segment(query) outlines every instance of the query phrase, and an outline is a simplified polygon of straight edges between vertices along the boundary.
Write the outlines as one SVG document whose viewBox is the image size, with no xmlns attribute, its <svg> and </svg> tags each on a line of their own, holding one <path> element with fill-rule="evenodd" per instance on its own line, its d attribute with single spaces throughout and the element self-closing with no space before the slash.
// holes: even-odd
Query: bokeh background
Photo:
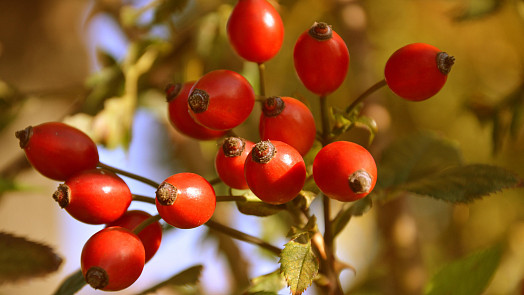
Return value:
<svg viewBox="0 0 524 295">
<path fill-rule="evenodd" d="M 75 0 L 32 0 L 28 1 L 0 1 L 0 181 L 0 230 L 50 245 L 65 261 L 57 272 L 45 277 L 19 283 L 0 285 L 0 294 L 51 294 L 66 276 L 78 269 L 82 244 L 101 227 L 78 224 L 50 198 L 58 184 L 30 169 L 14 135 L 15 131 L 48 121 L 62 120 L 83 129 L 99 143 L 102 162 L 160 181 L 176 172 L 191 171 L 209 178 L 215 177 L 213 162 L 217 142 L 199 142 L 177 133 L 169 124 L 163 89 L 167 83 L 195 80 L 208 71 L 224 68 L 240 72 L 258 89 L 256 64 L 245 62 L 234 53 L 227 41 L 225 26 L 235 0 Z M 277 56 L 266 64 L 266 94 L 301 97 L 307 101 L 314 114 L 318 115 L 318 99 L 300 84 L 293 67 L 292 52 L 295 39 L 316 21 L 326 21 L 346 41 L 351 57 L 349 73 L 341 88 L 327 98 L 333 106 L 344 107 L 371 85 L 382 79 L 385 61 L 398 48 L 413 42 L 429 43 L 456 57 L 456 62 L 443 89 L 434 98 L 418 103 L 403 101 L 385 87 L 367 98 L 363 112 L 377 121 L 378 133 L 369 148 L 378 159 L 382 150 L 395 139 L 418 130 L 432 130 L 454 142 L 462 149 L 465 163 L 497 164 L 524 176 L 524 124 L 521 118 L 524 108 L 524 0 L 366 0 L 271 0 L 284 21 L 285 35 L 283 47 Z M 382 206 L 376 206 L 362 217 L 354 218 L 337 241 L 338 257 L 358 269 L 356 274 L 348 270 L 342 272 L 341 280 L 348 294 L 419 294 L 427 281 L 444 263 L 498 242 L 506 244 L 502 260 L 486 294 L 520 294 L 524 277 L 524 191 L 514 188 L 467 205 L 451 205 L 430 199 L 406 196 Z M 146 267 L 140 281 L 120 294 L 136 293 L 195 264 L 205 265 L 197 294 L 240 294 L 250 278 L 274 271 L 278 260 L 252 246 L 200 228 L 192 230 L 174 230 L 167 233 L 159 252 Z M 264 219 L 239 215 L 234 205 L 220 204 L 215 215 L 219 220 L 245 232 L 261 236 L 276 245 L 284 245 L 287 228 L 279 225 L 279 216 Z M 258 141 L 257 122 L 259 111 L 256 107 L 249 119 L 235 131 L 253 141 Z M 126 178 L 134 193 L 153 196 L 154 190 Z M 366 144 L 368 132 L 357 128 L 346 139 Z M 136 104 L 130 109 L 119 103 L 125 90 Z M 183 294 L 184 290 L 165 288 L 158 294 Z M 154 212 L 154 206 L 133 204 L 134 208 Z M 79 294 L 103 294 L 86 287 Z M 318 294 L 312 287 L 305 294 Z"/>
</svg>

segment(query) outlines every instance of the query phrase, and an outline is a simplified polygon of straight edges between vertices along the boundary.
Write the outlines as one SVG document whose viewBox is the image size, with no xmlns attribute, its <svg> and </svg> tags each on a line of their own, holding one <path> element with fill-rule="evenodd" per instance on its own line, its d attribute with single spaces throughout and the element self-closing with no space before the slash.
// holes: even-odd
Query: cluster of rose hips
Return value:
<svg viewBox="0 0 524 295">
<path fill-rule="evenodd" d="M 116 174 L 108 170 L 100 163 L 96 145 L 87 135 L 77 129 L 59 122 L 48 122 L 19 131 L 16 135 L 31 165 L 44 176 L 62 182 L 52 197 L 73 217 L 83 223 L 108 225 L 87 241 L 81 254 L 81 269 L 86 281 L 94 288 L 109 291 L 121 290 L 131 285 L 141 275 L 144 264 L 157 252 L 163 234 L 158 218 L 175 227 L 186 229 L 198 227 L 209 221 L 215 211 L 216 197 L 213 186 L 202 176 L 188 172 L 175 174 L 164 180 L 157 188 L 155 200 L 158 217 L 139 211 L 127 211 L 133 196 L 127 184 Z M 303 188 L 308 174 L 303 156 L 309 152 L 317 138 L 317 129 L 314 116 L 306 105 L 299 100 L 288 96 L 262 96 L 259 126 L 260 141 L 255 143 L 235 135 L 231 130 L 240 125 L 250 116 L 257 100 L 252 86 L 243 76 L 231 70 L 222 69 L 209 72 L 196 81 L 168 85 L 165 90 L 168 103 L 168 112 L 171 123 L 179 132 L 198 140 L 222 140 L 215 157 L 216 172 L 222 182 L 231 188 L 251 191 L 262 201 L 271 204 L 284 204 L 294 199 Z M 377 169 L 373 157 L 363 146 L 347 141 L 322 141 L 323 146 L 315 156 L 312 165 L 312 175 L 315 183 L 325 196 L 345 203 L 363 198 L 372 191 L 377 180 Z M 297 38 L 293 54 L 296 73 L 305 87 L 323 100 L 343 83 L 349 66 L 349 52 L 342 38 L 326 23 L 317 22 Z M 394 53 L 386 63 L 384 83 L 399 96 L 412 101 L 424 100 L 436 94 L 445 83 L 453 58 L 428 44 L 416 43 L 405 46 Z M 277 54 L 283 41 L 284 31 L 282 20 L 274 7 L 265 0 L 239 0 L 232 12 L 227 25 L 229 41 L 236 52 L 247 61 L 263 64 Z"/>
</svg>

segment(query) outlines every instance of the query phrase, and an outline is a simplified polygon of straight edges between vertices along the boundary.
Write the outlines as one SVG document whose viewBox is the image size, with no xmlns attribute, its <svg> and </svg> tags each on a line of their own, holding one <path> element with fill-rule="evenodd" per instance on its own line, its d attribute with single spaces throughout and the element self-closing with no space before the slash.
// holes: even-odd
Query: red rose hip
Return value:
<svg viewBox="0 0 524 295">
<path fill-rule="evenodd" d="M 103 229 L 92 236 L 84 245 L 81 255 L 81 270 L 87 283 L 95 289 L 100 289 L 106 291 L 117 291 L 122 290 L 130 286 L 138 279 L 142 272 L 145 262 L 145 252 L 144 247 L 140 239 L 131 231 L 122 227 L 114 226 Z"/>
<path fill-rule="evenodd" d="M 216 70 L 208 73 L 201 77 L 194 85 L 189 96 L 188 101 L 190 115 L 199 123 L 208 128 L 218 130 L 229 130 L 243 123 L 249 116 L 254 106 L 255 100 L 255 94 L 253 88 L 243 76 L 235 72 L 228 70 Z"/>
<path fill-rule="evenodd" d="M 207 222 L 213 215 L 216 205 L 216 197 L 215 192 L 211 184 L 200 175 L 187 172 L 172 175 L 166 179 L 159 187 L 156 192 L 156 206 L 159 214 L 166 222 L 175 227 L 185 229 L 195 228 Z"/>
<path fill-rule="evenodd" d="M 455 59 L 446 53 L 431 45 L 423 43 L 414 43 L 402 47 L 392 54 L 386 63 L 384 72 L 387 85 L 397 95 L 407 100 L 414 101 L 421 101 L 429 98 L 438 93 L 445 83 Z"/>
<path fill-rule="evenodd" d="M 215 169 L 220 179 L 228 186 L 235 189 L 247 189 L 249 188 L 245 179 L 244 172 L 244 165 L 246 158 L 254 145 L 254 143 L 245 139 L 237 137 L 227 137 L 219 148 L 215 157 Z"/>
<path fill-rule="evenodd" d="M 161 224 L 157 220 L 144 228 L 137 234 L 144 246 L 145 250 L 145 262 L 148 262 L 152 258 L 159 248 L 161 243 L 162 237 L 162 228 Z M 106 227 L 117 226 L 123 227 L 130 230 L 133 230 L 143 222 L 147 220 L 152 217 L 149 213 L 143 211 L 137 210 L 129 210 L 124 213 L 120 218 L 106 225 Z"/>
<path fill-rule="evenodd" d="M 20 141 L 20 147 L 23 148 L 28 160 L 34 168 L 43 175 L 54 180 L 63 181 L 69 177 L 81 171 L 95 168 L 99 161 L 99 157 L 97 147 L 91 138 L 78 129 L 60 122 L 49 122 L 34 126 L 30 126 L 23 130 L 17 131 L 15 134 Z"/>
<path fill-rule="evenodd" d="M 311 28 L 300 35 L 295 44 L 293 55 L 294 55 L 294 67 L 299 78 L 306 88 L 317 95 L 324 96 L 338 89 L 344 80 L 348 71 L 350 56 L 346 44 L 342 39 L 328 24 L 321 22 L 315 22 Z"/>
<path fill-rule="evenodd" d="M 337 141 L 327 145 L 320 150 L 313 161 L 313 175 L 315 182 L 321 191 L 327 196 L 334 199 L 345 202 L 354 201 L 363 198 L 372 191 L 376 183 L 377 177 L 377 170 L 375 162 L 371 154 L 363 147 L 355 143 L 344 141 Z"/>
<path fill-rule="evenodd" d="M 132 200 L 132 195 L 130 190 L 126 183 L 118 176 L 112 172 L 102 169 L 94 169 L 81 172 L 68 178 L 64 183 L 59 185 L 53 196 L 54 200 L 74 218 L 82 222 L 90 224 L 106 224 L 114 221 L 122 216 L 126 211 Z"/>
<path fill-rule="evenodd" d="M 282 141 L 294 147 L 301 155 L 305 155 L 311 148 L 316 138 L 316 129 L 314 117 L 308 107 L 300 101 L 291 97 L 270 97 L 265 99 L 262 105 L 262 111 L 259 123 L 259 133 L 262 140 L 273 140 Z"/>
<path fill-rule="evenodd" d="M 286 143 L 279 141 L 261 141 L 254 146 L 246 159 L 244 170 L 246 180 L 250 189 L 258 198 L 267 203 L 274 204 L 283 204 L 290 201 L 295 198 L 302 189 L 304 185 L 306 177 L 306 169 L 304 161 L 299 152 L 294 148 Z"/>
<path fill-rule="evenodd" d="M 227 33 L 230 43 L 236 52 L 243 58 L 249 61 L 259 63 L 263 63 L 272 58 L 279 52 L 284 38 L 284 29 L 282 19 L 274 7 L 267 0 L 239 0 L 235 6 L 228 20 L 227 27 Z"/>
<path fill-rule="evenodd" d="M 191 89 L 195 82 L 187 82 L 183 84 L 168 84 L 165 90 L 168 103 L 168 116 L 171 123 L 177 131 L 187 136 L 200 140 L 209 140 L 218 138 L 223 136 L 227 132 L 210 129 L 201 125 L 193 120 L 189 113 L 188 106 L 188 97 Z"/>
</svg>

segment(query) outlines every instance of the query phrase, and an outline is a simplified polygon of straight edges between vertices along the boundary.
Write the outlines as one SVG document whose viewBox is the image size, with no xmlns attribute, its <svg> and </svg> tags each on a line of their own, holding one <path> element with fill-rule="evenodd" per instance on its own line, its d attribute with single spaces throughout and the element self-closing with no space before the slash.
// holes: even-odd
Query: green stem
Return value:
<svg viewBox="0 0 524 295">
<path fill-rule="evenodd" d="M 224 195 L 222 196 L 216 196 L 216 201 L 219 202 L 239 201 L 246 201 L 246 199 L 245 197 L 240 195 L 241 196 L 235 195 Z"/>
<path fill-rule="evenodd" d="M 329 116 L 328 111 L 327 98 L 324 96 L 320 96 L 320 103 L 321 121 L 322 131 L 321 135 L 322 141 L 322 145 L 324 146 L 328 144 L 331 131 L 330 132 Z"/>
<path fill-rule="evenodd" d="M 151 224 L 160 220 L 161 218 L 159 214 L 152 216 L 142 222 L 133 229 L 133 233 L 137 234 L 137 235 L 144 229 Z"/>
<path fill-rule="evenodd" d="M 152 180 L 145 177 L 134 174 L 114 167 L 107 165 L 103 163 L 99 162 L 98 167 L 114 172 L 114 173 L 122 175 L 142 182 L 151 186 L 155 188 L 158 188 L 160 184 Z"/>
<path fill-rule="evenodd" d="M 264 97 L 265 97 L 265 64 L 263 63 L 258 63 L 259 77 L 259 81 L 260 95 Z"/>
<path fill-rule="evenodd" d="M 148 203 L 155 205 L 155 198 L 150 197 L 146 196 L 133 194 L 132 197 L 132 198 L 134 201 L 138 201 Z"/>
<path fill-rule="evenodd" d="M 211 229 L 220 232 L 238 240 L 242 241 L 256 245 L 273 253 L 278 256 L 281 254 L 282 249 L 281 249 L 266 242 L 259 238 L 239 231 L 226 226 L 211 220 L 204 224 Z"/>
<path fill-rule="evenodd" d="M 369 88 L 353 101 L 353 103 L 346 108 L 346 113 L 348 114 L 360 103 L 366 98 L 370 95 L 384 86 L 387 85 L 387 84 L 384 78 L 373 85 Z"/>
<path fill-rule="evenodd" d="M 209 183 L 214 186 L 215 185 L 216 185 L 222 182 L 222 180 L 218 177 L 216 177 L 216 178 L 208 180 Z"/>
</svg>

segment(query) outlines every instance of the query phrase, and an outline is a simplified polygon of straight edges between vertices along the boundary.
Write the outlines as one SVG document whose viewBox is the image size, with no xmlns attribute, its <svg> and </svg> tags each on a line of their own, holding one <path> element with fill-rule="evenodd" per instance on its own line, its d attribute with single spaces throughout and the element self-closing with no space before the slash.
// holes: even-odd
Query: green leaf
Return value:
<svg viewBox="0 0 524 295">
<path fill-rule="evenodd" d="M 451 263 L 445 266 L 432 277 L 426 288 L 425 293 L 427 295 L 471 295 L 482 294 L 487 287 L 500 262 L 503 250 L 501 245 L 497 245 L 485 250 L 478 251 Z"/>
<path fill-rule="evenodd" d="M 0 130 L 2 130 L 12 122 L 16 118 L 23 106 L 23 104 L 27 99 L 27 97 L 21 94 L 18 89 L 4 81 L 0 79 Z"/>
<path fill-rule="evenodd" d="M 281 266 L 280 271 L 284 276 L 291 291 L 291 294 L 296 295 L 302 294 L 312 283 L 314 278 L 317 276 L 319 267 L 319 262 L 312 250 L 311 244 L 311 240 L 309 239 L 305 242 L 297 242 L 297 240 L 292 240 L 286 244 L 281 254 L 280 262 Z"/>
<path fill-rule="evenodd" d="M 153 23 L 161 23 L 166 21 L 170 19 L 176 13 L 180 11 L 187 5 L 188 1 L 189 0 L 163 0 L 165 1 L 161 1 L 161 3 L 155 10 L 154 16 Z"/>
<path fill-rule="evenodd" d="M 504 1 L 502 0 L 472 0 L 467 2 L 468 6 L 464 8 L 461 12 L 457 14 L 454 18 L 455 21 L 462 21 L 476 19 L 492 14 L 496 12 L 501 8 Z"/>
<path fill-rule="evenodd" d="M 62 258 L 57 255 L 49 246 L 34 242 L 21 237 L 17 237 L 8 233 L 0 232 L 0 283 L 11 282 L 16 282 L 21 280 L 44 276 L 50 273 L 57 271 L 62 262 Z"/>
<path fill-rule="evenodd" d="M 246 295 L 250 295 L 275 294 L 286 287 L 286 282 L 284 278 L 281 274 L 279 270 L 251 279 L 250 287 L 242 294 Z"/>
<path fill-rule="evenodd" d="M 420 195 L 429 196 L 441 200 L 454 203 L 468 203 L 491 194 L 509 188 L 513 188 L 522 185 L 522 180 L 512 172 L 500 167 L 481 164 L 473 164 L 471 165 L 459 166 L 446 169 L 438 173 L 434 176 L 421 179 L 405 185 L 400 188 Z"/>
<path fill-rule="evenodd" d="M 347 204 L 342 208 L 332 222 L 332 232 L 334 237 L 338 235 L 345 227 L 353 216 L 361 216 L 372 208 L 372 199 L 369 197 L 365 197 L 355 202 Z"/>
<path fill-rule="evenodd" d="M 307 222 L 307 223 L 303 228 L 299 228 L 295 226 L 291 226 L 291 227 L 288 234 L 287 235 L 288 238 L 298 241 L 298 239 L 302 239 L 299 241 L 305 241 L 309 239 L 317 232 L 318 232 L 316 215 L 315 217 L 314 214 Z"/>
<path fill-rule="evenodd" d="M 53 294 L 56 295 L 71 295 L 76 293 L 83 288 L 86 284 L 83 274 L 81 270 L 77 270 L 66 278 L 58 288 Z"/>
<path fill-rule="evenodd" d="M 262 201 L 251 192 L 250 191 L 243 195 L 246 201 L 237 201 L 236 204 L 238 209 L 242 214 L 255 216 L 264 217 L 270 216 L 280 212 L 286 208 L 285 205 L 274 205 L 266 203 Z"/>
<path fill-rule="evenodd" d="M 439 136 L 432 132 L 419 132 L 408 137 L 400 139 L 389 146 L 383 153 L 382 157 L 379 161 L 377 183 L 375 189 L 383 189 L 396 186 L 412 180 L 420 179 L 449 167 L 462 164 L 462 154 L 456 144 Z"/>
<path fill-rule="evenodd" d="M 366 116 L 361 116 L 356 120 L 355 125 L 356 127 L 365 128 L 369 133 L 369 138 L 368 143 L 370 146 L 378 132 L 378 127 L 376 122 L 373 118 Z"/>
<path fill-rule="evenodd" d="M 173 276 L 167 280 L 156 285 L 138 294 L 139 295 L 144 295 L 154 293 L 159 289 L 166 286 L 178 286 L 195 285 L 199 282 L 199 278 L 203 269 L 203 265 L 196 265 L 189 268 Z"/>
</svg>

